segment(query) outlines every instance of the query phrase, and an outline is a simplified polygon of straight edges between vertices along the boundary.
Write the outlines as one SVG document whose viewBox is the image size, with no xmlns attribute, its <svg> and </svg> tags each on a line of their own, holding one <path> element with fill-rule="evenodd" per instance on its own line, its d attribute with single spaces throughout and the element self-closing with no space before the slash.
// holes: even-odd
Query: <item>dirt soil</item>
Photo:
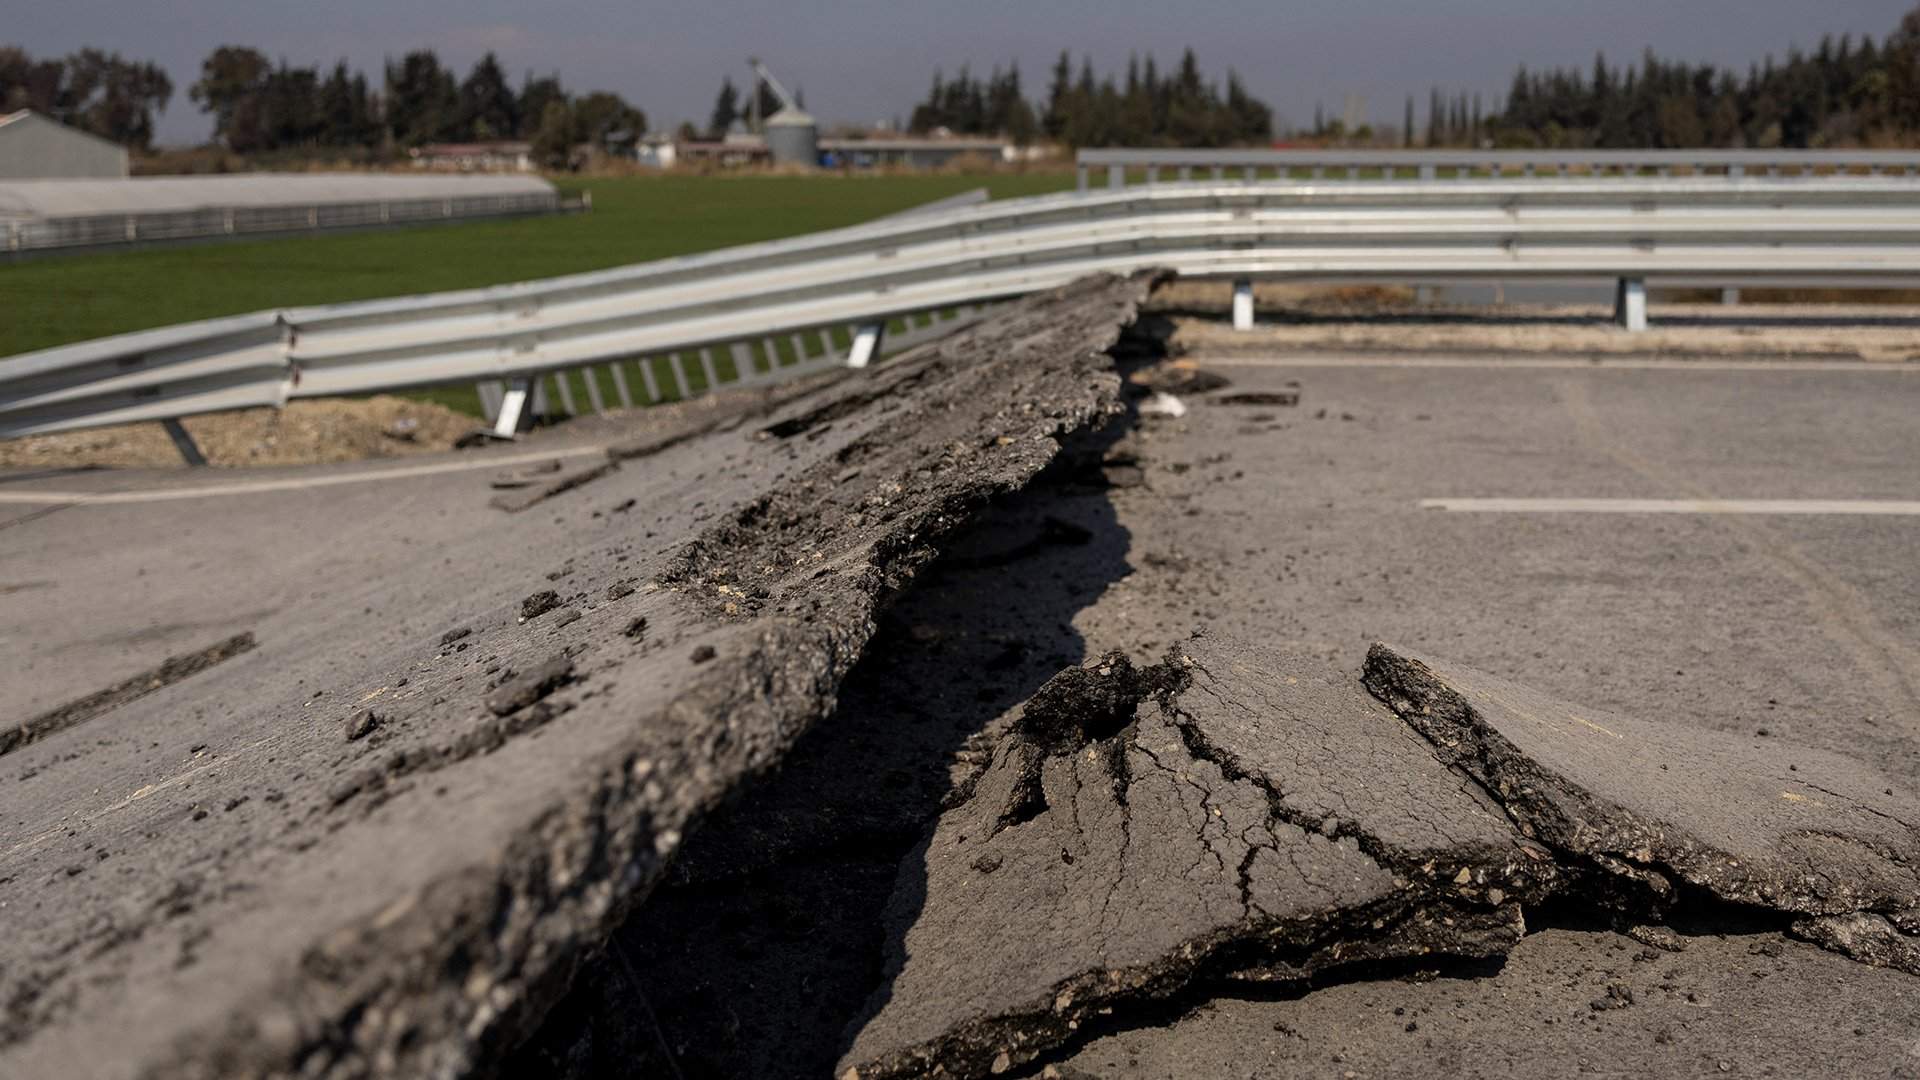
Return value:
<svg viewBox="0 0 1920 1080">
<path fill-rule="evenodd" d="M 430 453 L 452 449 L 456 441 L 481 425 L 472 417 L 436 404 L 387 395 L 366 398 L 293 401 L 282 409 L 260 408 L 186 418 L 182 422 L 211 465 L 227 467 L 329 463 Z M 55 434 L 0 440 L 0 469 L 61 469 L 95 467 L 185 467 L 180 454 L 159 423 L 137 423 Z"/>
</svg>

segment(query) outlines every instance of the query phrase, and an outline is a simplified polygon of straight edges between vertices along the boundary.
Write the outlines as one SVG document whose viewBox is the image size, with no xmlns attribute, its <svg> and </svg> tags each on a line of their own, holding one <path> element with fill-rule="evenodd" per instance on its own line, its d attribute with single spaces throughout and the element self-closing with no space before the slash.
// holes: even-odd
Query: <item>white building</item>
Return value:
<svg viewBox="0 0 1920 1080">
<path fill-rule="evenodd" d="M 126 148 L 101 137 L 69 127 L 30 109 L 0 116 L 0 179 L 126 178 L 129 174 L 129 155 Z"/>
</svg>

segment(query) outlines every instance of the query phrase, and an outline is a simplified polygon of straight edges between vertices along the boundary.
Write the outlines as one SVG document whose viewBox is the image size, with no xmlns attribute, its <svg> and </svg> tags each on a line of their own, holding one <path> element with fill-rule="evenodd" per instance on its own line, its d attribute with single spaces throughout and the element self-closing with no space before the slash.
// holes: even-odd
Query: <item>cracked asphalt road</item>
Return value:
<svg viewBox="0 0 1920 1080">
<path fill-rule="evenodd" d="M 934 885 L 947 880 L 963 898 L 1004 881 L 1009 860 L 933 857 L 930 841 L 1002 821 L 1003 799 L 976 805 L 1021 736 L 1023 705 L 1063 669 L 1118 650 L 1149 666 L 1199 625 L 1283 653 L 1385 727 L 1355 728 L 1324 700 L 1247 726 L 1242 740 L 1281 730 L 1288 812 L 1309 825 L 1365 820 L 1407 849 L 1436 846 L 1432 813 L 1357 815 L 1434 755 L 1426 738 L 1359 687 L 1369 641 L 1385 638 L 1516 680 L 1556 698 L 1740 745 L 1792 766 L 1792 743 L 1874 765 L 1904 800 L 1915 777 L 1915 737 L 1895 658 L 1915 647 L 1914 519 L 1750 519 L 1446 514 L 1419 507 L 1434 496 L 1568 495 L 1910 498 L 1912 378 L 1879 372 L 1344 367 L 1336 361 L 1302 367 L 1218 366 L 1250 404 L 1218 405 L 1199 393 L 1183 418 L 1138 418 L 1079 450 L 1083 465 L 1000 506 L 893 608 L 878 638 L 890 645 L 854 670 L 839 708 L 767 784 L 746 792 L 689 844 L 687 866 L 615 940 L 620 961 L 591 969 L 517 1065 L 575 1076 L 616 1074 L 625 1064 L 688 1075 L 822 1075 L 873 1050 L 860 1075 L 925 1066 L 915 1049 L 1018 1029 L 1055 1048 L 1015 1054 L 966 1045 L 942 1064 L 1012 1075 L 1538 1075 L 1541 1071 L 1693 1074 L 1912 1073 L 1920 1014 L 1909 975 L 1821 949 L 1793 918 L 1696 897 L 1668 906 L 1561 850 L 1576 877 L 1526 906 L 1526 932 L 1499 957 L 1365 959 L 1300 979 L 1248 980 L 1243 943 L 1218 965 L 1142 964 L 1177 978 L 1134 982 L 1063 1023 L 1039 993 L 1060 949 L 1100 958 L 1099 901 L 1119 872 L 1109 843 L 1088 863 L 1069 806 L 1118 831 L 1111 756 L 1048 755 L 1054 785 L 989 844 L 1032 826 L 1068 839 L 1018 853 L 1057 888 L 984 914 L 959 901 L 934 909 Z M 1178 918 L 1122 935 L 1121 949 L 1236 925 L 1235 909 L 1152 901 Z M 1165 814 L 1192 867 L 1208 867 L 1185 807 Z M 1418 806 L 1478 786 L 1462 770 L 1443 771 Z M 1044 542 L 1054 517 L 1086 530 L 1082 543 Z M 1010 562 L 965 556 L 982 550 L 1026 552 Z M 891 911 L 872 895 L 892 883 Z"/>
<path fill-rule="evenodd" d="M 0 1051 L 29 1073 L 84 1049 L 67 1034 L 121 1019 L 163 1073 L 267 1072 L 296 1053 L 316 1072 L 363 1076 L 417 1067 L 498 1075 L 1169 1075 L 1914 1074 L 1920 999 L 1913 991 L 1912 784 L 1920 775 L 1918 519 L 1464 514 L 1420 508 L 1440 497 L 1911 498 L 1920 380 L 1878 371 L 1275 367 L 1237 356 L 1224 391 L 1190 394 L 1185 417 L 1129 417 L 983 475 L 941 432 L 1095 428 L 1106 406 L 1093 384 L 1042 388 L 1060 417 L 1001 412 L 990 379 L 921 384 L 901 370 L 894 397 L 943 403 L 918 415 L 827 391 L 755 424 L 782 453 L 730 450 L 753 477 L 742 486 L 679 445 L 514 514 L 515 562 L 461 502 L 436 524 L 427 479 L 398 517 L 369 497 L 362 512 L 472 565 L 482 602 L 378 574 L 233 625 L 232 602 L 208 600 L 197 639 L 129 666 L 96 644 L 97 684 L 38 692 L 54 705 L 257 623 L 260 648 L 0 760 L 0 779 L 46 803 L 46 850 L 108 856 L 80 870 L 20 859 L 48 936 L 28 959 L 89 976 L 83 990 L 8 959 L 12 1017 L 54 1022 Z M 145 814 L 135 829 L 103 830 L 69 778 L 116 753 L 171 780 L 105 812 Z M 1519 737 L 1543 718 L 1645 735 L 1642 756 L 1598 755 Z M 144 991 L 203 985 L 236 946 L 299 965 L 192 1002 Z M 294 957 L 265 917 L 297 899 L 352 929 Z M 377 851 L 405 870 L 385 907 L 353 896 L 370 879 L 337 851 Z M 302 636 L 358 625 L 358 682 Z M 176 876 L 143 892 L 110 881 L 129 845 Z M 542 783 L 574 792 L 582 814 L 527 832 Z M 388 704 L 465 694 L 488 715 L 451 723 Z M 286 790 L 317 799 L 263 863 L 242 848 L 284 825 Z M 227 806 L 198 789 L 243 768 L 259 797 Z M 119 513 L 102 505 L 12 521 L 34 542 L 67 515 Z M 1059 327 L 1045 317 L 996 339 L 1010 356 Z M 927 493 L 904 522 L 888 516 L 889 482 Z M 214 1021 L 248 992 L 274 1004 L 225 1029 Z M 635 715 L 669 744 L 624 757 Z M 693 694 L 661 715 L 645 704 L 691 673 Z M 1462 711 L 1409 673 L 1422 664 L 1471 708 Z M 873 546 L 819 547 L 825 519 Z M 249 725 L 225 706 L 257 698 L 272 706 Z M 554 601 L 521 624 L 520 600 L 550 588 Z M 797 672 L 754 660 L 814 648 Z M 269 736 L 241 751 L 200 731 Z M 1660 763 L 1684 763 L 1679 781 L 1645 782 Z M 155 1033 L 214 1032 L 183 1050 Z M 912 436 L 888 459 L 880 433 Z M 303 645 L 273 657 L 280 630 Z"/>
<path fill-rule="evenodd" d="M 1151 284 L 1141 279 L 1085 279 L 862 377 L 815 386 L 782 403 L 751 394 L 702 418 L 705 430 L 513 516 L 489 507 L 485 473 L 411 474 L 390 483 L 280 489 L 214 503 L 205 519 L 173 502 L 145 522 L 194 521 L 202 534 L 165 543 L 159 559 L 204 561 L 161 593 L 209 611 L 208 625 L 252 622 L 258 647 L 4 757 L 0 894 L 9 930 L 0 947 L 0 1073 L 24 1076 L 453 1076 L 494 1066 L 565 988 L 573 968 L 659 875 L 687 829 L 735 783 L 778 759 L 825 710 L 872 632 L 877 612 L 987 500 L 1021 487 L 1057 454 L 1060 439 L 1112 413 L 1118 388 L 1107 353 Z M 62 634 L 118 624 L 108 581 L 142 577 L 141 555 L 116 542 L 81 576 L 89 530 L 131 528 L 138 503 L 74 507 L 9 526 L 8 574 L 54 578 L 32 608 Z M 96 688 L 66 682 L 116 662 L 84 649 L 72 666 L 41 666 L 26 700 L 77 698 Z M 227 602 L 184 597 L 211 576 Z M 236 613 L 231 598 L 251 591 L 260 611 Z"/>
</svg>

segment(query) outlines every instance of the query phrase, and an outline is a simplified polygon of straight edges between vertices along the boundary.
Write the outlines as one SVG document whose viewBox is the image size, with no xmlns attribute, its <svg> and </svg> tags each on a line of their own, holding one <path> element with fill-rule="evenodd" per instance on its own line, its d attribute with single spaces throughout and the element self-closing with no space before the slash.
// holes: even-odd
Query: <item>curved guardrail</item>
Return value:
<svg viewBox="0 0 1920 1080">
<path fill-rule="evenodd" d="M 1728 177 L 1794 175 L 1911 175 L 1920 170 L 1920 153 L 1906 151 L 1846 150 L 1686 150 L 1638 149 L 1612 150 L 1493 150 L 1255 149 L 1110 148 L 1080 150 L 1076 157 L 1078 190 L 1088 191 L 1092 173 L 1104 169 L 1106 187 L 1117 190 L 1135 176 L 1152 184 L 1170 172 L 1173 179 L 1319 179 L 1331 177 L 1434 180 L 1440 178 L 1567 176 L 1716 175 Z"/>
<path fill-rule="evenodd" d="M 1165 267 L 1187 276 L 1434 280 L 1531 278 L 1711 281 L 1722 284 L 1920 280 L 1920 183 L 1885 177 L 1763 179 L 1718 177 L 1657 179 L 1244 182 L 1163 184 L 986 203 L 605 271 L 482 289 L 250 314 L 88 342 L 0 360 L 0 436 L 181 416 L 303 397 L 352 394 L 462 382 L 513 381 L 513 393 L 493 393 L 516 413 L 538 377 L 561 372 L 550 384 L 569 404 L 576 388 L 595 406 L 681 396 L 716 384 L 770 376 L 851 351 L 856 366 L 872 353 L 882 328 L 1036 291 L 1088 274 Z"/>
</svg>

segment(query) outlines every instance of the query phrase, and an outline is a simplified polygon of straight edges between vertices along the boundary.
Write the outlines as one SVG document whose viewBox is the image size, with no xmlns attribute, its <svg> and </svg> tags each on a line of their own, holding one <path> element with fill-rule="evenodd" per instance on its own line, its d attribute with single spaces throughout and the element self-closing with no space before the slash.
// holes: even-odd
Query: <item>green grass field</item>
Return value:
<svg viewBox="0 0 1920 1080">
<path fill-rule="evenodd" d="M 0 357 L 96 337 L 192 320 L 263 309 L 467 288 L 591 270 L 849 225 L 985 185 L 996 199 L 1071 188 L 1070 172 L 1038 174 L 778 177 L 635 177 L 563 182 L 563 188 L 592 191 L 593 209 L 590 213 L 404 229 L 46 257 L 0 265 Z"/>
</svg>

